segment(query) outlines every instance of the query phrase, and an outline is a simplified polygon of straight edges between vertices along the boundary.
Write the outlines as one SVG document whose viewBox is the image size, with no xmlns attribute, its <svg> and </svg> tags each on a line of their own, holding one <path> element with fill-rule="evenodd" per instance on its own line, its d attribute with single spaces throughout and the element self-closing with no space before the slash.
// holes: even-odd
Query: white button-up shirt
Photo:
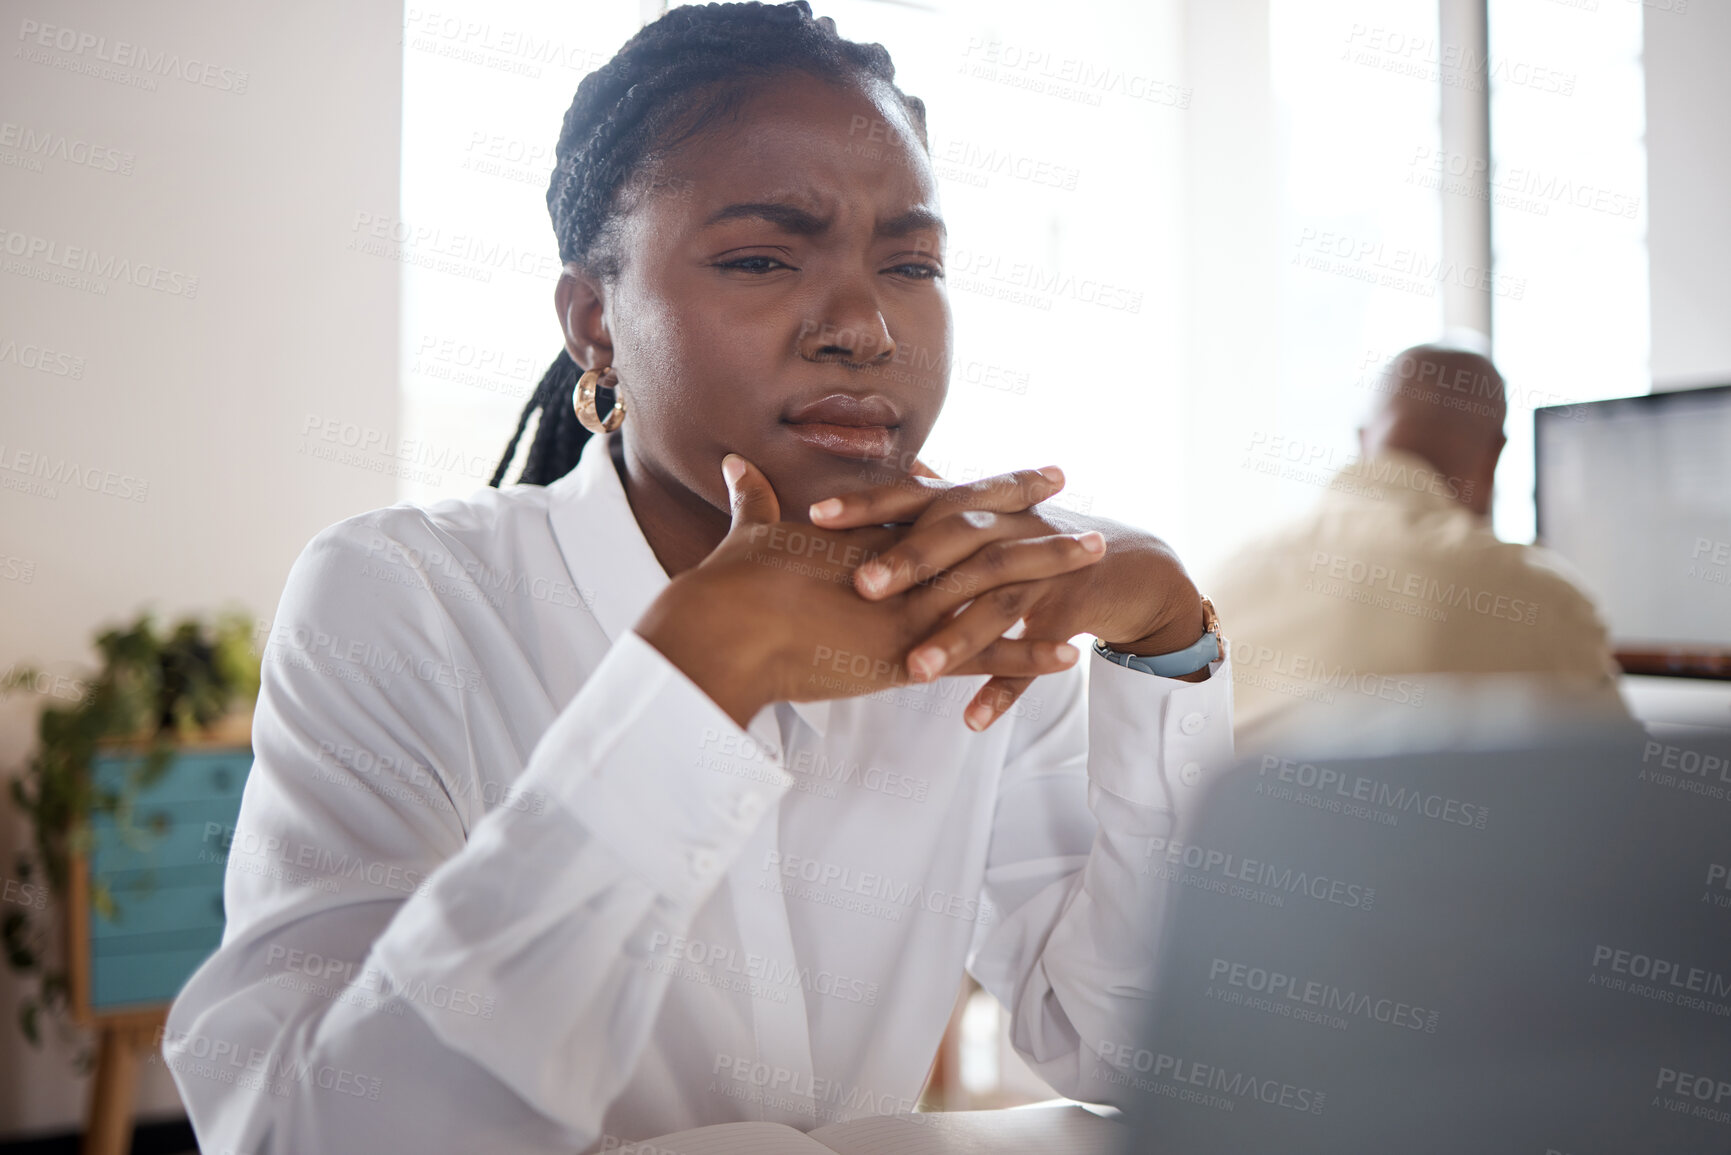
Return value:
<svg viewBox="0 0 1731 1155">
<path fill-rule="evenodd" d="M 210 854 L 228 853 L 224 943 L 180 993 L 163 1048 L 207 1152 L 570 1152 L 714 1122 L 768 1119 L 807 1129 L 849 1117 L 914 1109 L 966 968 L 1011 1011 L 1013 1044 L 1056 1090 L 1083 1100 L 1114 1101 L 1098 1054 L 1132 1039 L 1154 968 L 1150 937 L 1163 885 L 1145 866 L 1207 774 L 1231 761 L 1230 676 L 1185 684 L 1090 658 L 1089 686 L 1080 668 L 1037 679 L 1004 719 L 978 735 L 960 717 L 984 676 L 897 687 L 869 697 L 767 706 L 743 730 L 631 627 L 668 582 L 632 514 L 603 435 L 563 480 L 358 515 L 318 533 L 293 566 L 267 646 L 253 733 L 255 759 L 236 828 L 205 827 Z M 846 656 L 825 655 L 811 676 L 844 676 Z"/>
</svg>

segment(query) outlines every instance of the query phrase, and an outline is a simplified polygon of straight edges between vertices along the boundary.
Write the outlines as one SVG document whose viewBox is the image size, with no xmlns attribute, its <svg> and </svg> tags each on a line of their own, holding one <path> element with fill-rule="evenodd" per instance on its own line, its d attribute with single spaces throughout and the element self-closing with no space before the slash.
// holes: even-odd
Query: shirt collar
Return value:
<svg viewBox="0 0 1731 1155">
<path fill-rule="evenodd" d="M 611 642 L 626 634 L 670 582 L 636 520 L 611 457 L 612 433 L 592 435 L 581 450 L 579 461 L 569 473 L 549 485 L 549 518 L 557 545 L 591 612 Z M 827 732 L 830 701 L 789 702 L 794 712 L 822 738 Z"/>
<path fill-rule="evenodd" d="M 1478 516 L 1456 499 L 1461 482 L 1444 474 L 1422 457 L 1402 450 L 1384 449 L 1378 453 L 1351 463 L 1337 472 L 1330 482 L 1325 500 L 1331 506 L 1352 505 L 1368 501 L 1383 507 L 1400 506 L 1419 512 L 1427 510 L 1458 513 L 1473 517 Z"/>
</svg>

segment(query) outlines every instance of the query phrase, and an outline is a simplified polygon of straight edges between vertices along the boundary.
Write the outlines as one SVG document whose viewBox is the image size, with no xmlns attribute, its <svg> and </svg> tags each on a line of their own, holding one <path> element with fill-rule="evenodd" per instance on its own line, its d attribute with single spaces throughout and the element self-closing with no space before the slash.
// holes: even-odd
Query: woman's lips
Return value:
<svg viewBox="0 0 1731 1155">
<path fill-rule="evenodd" d="M 894 427 L 879 425 L 841 425 L 818 422 L 786 422 L 785 427 L 795 438 L 810 446 L 840 457 L 861 460 L 881 459 L 890 456 L 894 450 Z"/>
</svg>

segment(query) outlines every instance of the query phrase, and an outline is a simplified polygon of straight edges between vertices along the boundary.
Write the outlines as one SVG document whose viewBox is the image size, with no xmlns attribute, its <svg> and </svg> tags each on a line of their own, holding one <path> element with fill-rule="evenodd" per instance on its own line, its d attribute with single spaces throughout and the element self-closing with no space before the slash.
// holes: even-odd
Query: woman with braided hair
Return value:
<svg viewBox="0 0 1731 1155">
<path fill-rule="evenodd" d="M 919 101 L 900 92 L 884 48 L 848 42 L 803 3 L 680 7 L 646 27 L 580 86 L 563 124 L 547 199 L 564 267 L 554 297 L 565 346 L 525 410 L 492 486 L 466 498 L 376 510 L 322 530 L 292 567 L 266 657 L 250 777 L 237 827 L 215 838 L 228 852 L 225 941 L 176 1000 L 163 1045 L 205 1150 L 578 1152 L 720 1121 L 768 1119 L 800 1127 L 914 1108 L 965 971 L 1010 1009 L 1015 1047 L 1064 1095 L 1107 1103 L 1121 1097 L 1120 1054 L 1150 987 L 1159 882 L 1137 866 L 1230 751 L 1229 683 L 1211 612 L 1167 547 L 1144 531 L 1052 508 L 1063 475 L 1049 468 L 951 486 L 916 460 L 946 396 L 951 320 L 942 277 L 945 239 Z M 499 486 L 538 413 L 519 483 Z M 1085 687 L 1072 636 L 1098 636 Z"/>
</svg>

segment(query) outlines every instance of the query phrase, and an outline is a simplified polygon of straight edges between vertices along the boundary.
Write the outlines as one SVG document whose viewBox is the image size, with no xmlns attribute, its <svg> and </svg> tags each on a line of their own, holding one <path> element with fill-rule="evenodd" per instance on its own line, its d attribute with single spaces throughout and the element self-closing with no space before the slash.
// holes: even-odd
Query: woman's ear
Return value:
<svg viewBox="0 0 1731 1155">
<path fill-rule="evenodd" d="M 611 365 L 613 348 L 604 315 L 604 290 L 599 281 L 573 262 L 566 262 L 555 288 L 555 306 L 563 332 L 566 350 L 574 362 L 584 370 Z"/>
</svg>

